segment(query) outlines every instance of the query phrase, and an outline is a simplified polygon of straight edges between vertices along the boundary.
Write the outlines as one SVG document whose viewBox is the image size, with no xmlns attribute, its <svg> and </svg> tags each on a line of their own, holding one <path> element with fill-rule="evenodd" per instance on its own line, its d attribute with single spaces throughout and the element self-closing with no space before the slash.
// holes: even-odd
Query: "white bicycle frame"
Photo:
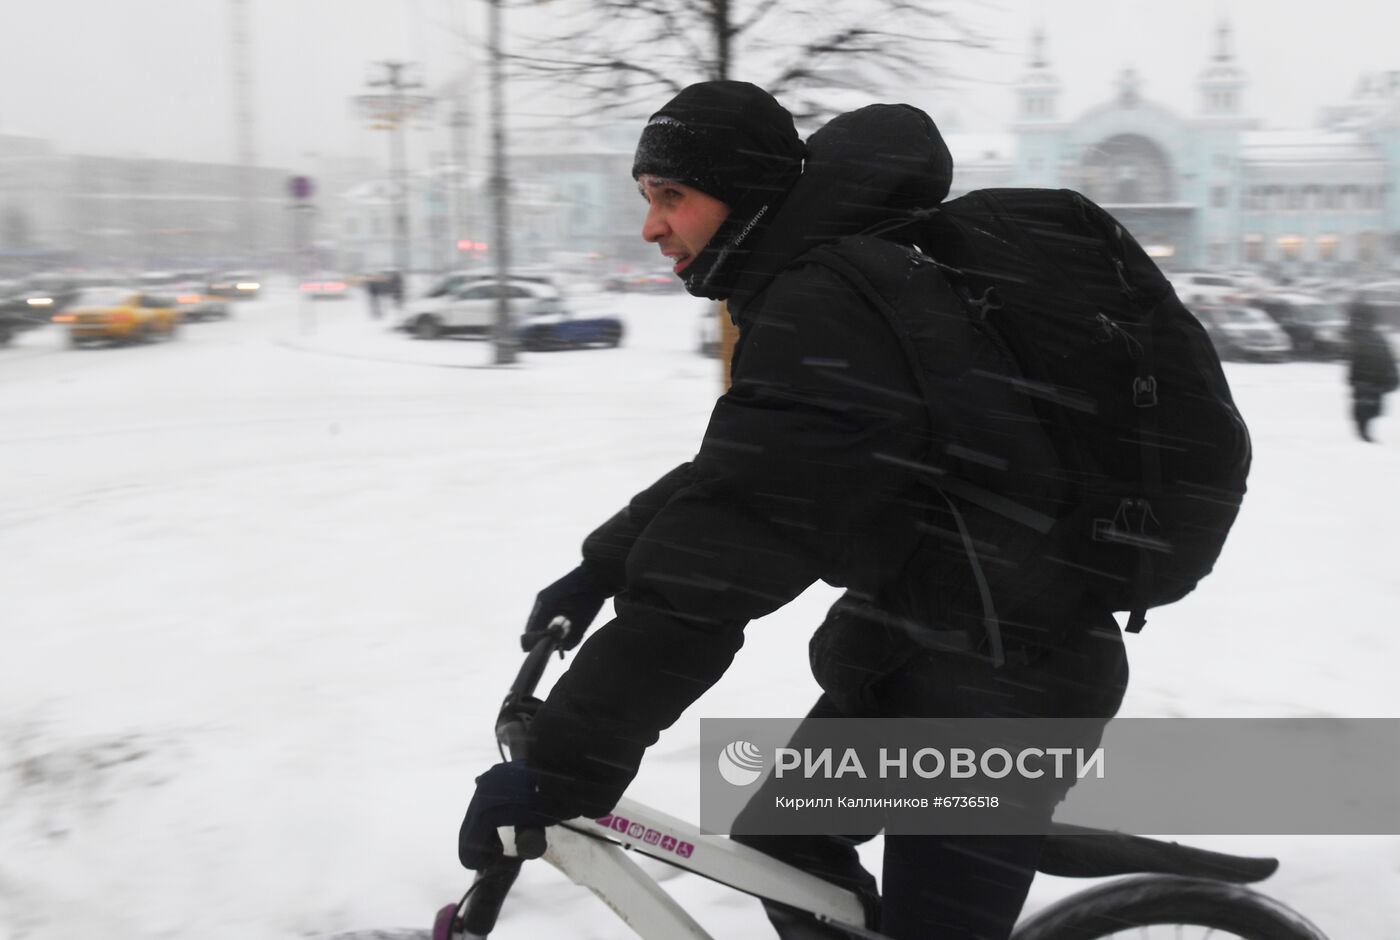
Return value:
<svg viewBox="0 0 1400 940">
<path fill-rule="evenodd" d="M 856 894 L 722 836 L 702 834 L 697 826 L 623 797 L 610 815 L 597 819 L 578 818 L 543 830 L 547 846 L 542 857 L 577 885 L 588 888 L 644 940 L 714 940 L 628 853 L 634 851 L 751 895 L 810 912 L 820 921 L 834 923 L 857 937 L 879 940 L 881 935 L 864 928 L 865 911 Z M 518 758 L 525 739 L 520 714 L 511 707 L 533 692 L 553 644 L 539 641 L 529 654 L 498 717 L 497 736 L 505 757 Z M 518 857 L 514 827 L 498 829 L 505 855 Z M 550 624 L 551 636 L 558 641 L 568 632 L 567 621 Z M 476 940 L 469 932 L 463 940 Z"/>
<path fill-rule="evenodd" d="M 746 893 L 811 912 L 820 920 L 837 924 L 857 937 L 878 938 L 882 935 L 864 928 L 864 909 L 855 894 L 727 838 L 703 834 L 693 825 L 624 797 L 610 816 L 598 820 L 576 819 L 546 830 L 547 848 L 542 858 L 579 886 L 587 888 L 617 914 L 642 940 L 714 940 L 628 853 L 634 851 Z M 498 830 L 507 855 L 515 855 L 514 830 L 508 827 Z"/>
</svg>

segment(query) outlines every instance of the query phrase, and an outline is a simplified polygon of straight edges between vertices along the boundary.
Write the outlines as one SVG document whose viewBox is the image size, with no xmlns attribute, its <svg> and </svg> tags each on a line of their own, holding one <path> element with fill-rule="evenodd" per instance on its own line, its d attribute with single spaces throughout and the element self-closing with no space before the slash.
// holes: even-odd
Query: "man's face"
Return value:
<svg viewBox="0 0 1400 940">
<path fill-rule="evenodd" d="M 662 254 L 673 262 L 673 272 L 679 275 L 709 242 L 729 213 L 729 206 L 717 199 L 686 184 L 650 175 L 642 175 L 638 180 L 638 189 L 649 204 L 641 235 L 645 241 L 658 244 Z"/>
</svg>

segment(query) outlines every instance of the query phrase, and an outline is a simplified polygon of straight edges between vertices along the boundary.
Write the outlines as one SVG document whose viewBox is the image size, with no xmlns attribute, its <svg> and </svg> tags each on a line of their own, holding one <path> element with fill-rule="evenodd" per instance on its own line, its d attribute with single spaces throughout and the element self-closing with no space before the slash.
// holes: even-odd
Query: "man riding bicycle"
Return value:
<svg viewBox="0 0 1400 940">
<path fill-rule="evenodd" d="M 641 135 L 632 170 L 647 208 L 641 236 L 659 247 L 691 294 L 725 300 L 741 334 L 732 363 L 733 386 L 719 399 L 696 456 L 657 481 L 584 541 L 581 566 L 539 593 L 526 638 L 563 616 L 572 624 L 571 648 L 610 596 L 617 616 L 582 644 L 533 721 L 528 761 L 499 764 L 483 774 L 463 825 L 459 852 L 466 867 L 479 869 L 501 850 L 494 829 L 607 814 L 634 777 L 645 749 L 724 673 L 742 645 L 745 625 L 778 609 L 819 579 L 846 591 L 811 641 L 811 664 L 824 692 L 808 716 L 1113 717 L 1128 678 L 1121 636 L 1111 613 L 1068 584 L 1003 617 L 996 637 L 964 627 L 979 578 L 946 508 L 930 504 L 922 475 L 939 436 L 898 336 L 866 294 L 808 256 L 822 245 L 852 255 L 909 250 L 890 222 L 936 205 L 948 194 L 953 162 L 932 120 L 913 107 L 877 105 L 837 118 L 803 144 L 786 109 L 755 85 L 725 81 L 691 85 L 651 117 Z M 742 836 L 738 840 L 858 891 L 867 902 L 868 925 L 893 938 L 1007 937 L 1025 899 L 1043 837 L 886 835 L 882 893 L 857 861 L 860 836 Z M 841 936 L 831 928 L 770 903 L 768 915 L 785 939 Z M 1038 445 L 1010 400 L 1003 461 Z M 964 316 L 952 296 L 929 316 Z"/>
</svg>

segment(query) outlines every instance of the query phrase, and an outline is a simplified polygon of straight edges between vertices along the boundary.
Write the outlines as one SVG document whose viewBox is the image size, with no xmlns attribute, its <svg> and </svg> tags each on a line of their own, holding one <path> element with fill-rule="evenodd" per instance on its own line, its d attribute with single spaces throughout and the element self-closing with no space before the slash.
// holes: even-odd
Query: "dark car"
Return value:
<svg viewBox="0 0 1400 940">
<path fill-rule="evenodd" d="M 26 304 L 31 307 L 42 308 L 40 312 L 49 315 L 61 311 L 78 297 L 80 290 L 80 285 L 76 277 L 60 273 L 37 273 L 26 278 L 21 292 Z"/>
<path fill-rule="evenodd" d="M 574 318 L 563 315 L 536 317 L 519 330 L 520 347 L 528 351 L 548 351 L 587 348 L 613 348 L 620 345 L 624 335 L 624 326 L 620 319 L 610 316 Z"/>
<path fill-rule="evenodd" d="M 1332 359 L 1341 356 L 1346 350 L 1346 317 L 1341 305 L 1309 294 L 1298 292 L 1279 292 L 1261 298 L 1255 303 L 1280 325 L 1291 339 L 1295 356 L 1307 358 Z"/>
<path fill-rule="evenodd" d="M 72 292 L 61 293 L 31 288 L 17 281 L 2 281 L 0 285 L 0 346 L 8 344 L 16 334 L 48 323 L 53 313 L 63 308 L 72 298 Z"/>
<path fill-rule="evenodd" d="M 230 271 L 219 274 L 210 280 L 209 293 L 214 296 L 235 299 L 253 299 L 259 296 L 262 288 L 262 280 L 259 275 L 248 271 Z"/>
<path fill-rule="evenodd" d="M 1228 304 L 1224 305 L 1198 305 L 1192 308 L 1203 325 L 1223 360 L 1282 361 L 1292 354 L 1292 343 L 1282 328 L 1263 311 L 1255 307 Z"/>
</svg>

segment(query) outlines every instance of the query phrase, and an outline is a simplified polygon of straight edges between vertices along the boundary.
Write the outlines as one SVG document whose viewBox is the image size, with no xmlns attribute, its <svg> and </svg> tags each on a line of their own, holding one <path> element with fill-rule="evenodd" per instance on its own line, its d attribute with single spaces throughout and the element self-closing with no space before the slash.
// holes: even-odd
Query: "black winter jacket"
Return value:
<svg viewBox="0 0 1400 940">
<path fill-rule="evenodd" d="M 818 579 L 876 601 L 898 594 L 921 539 L 915 477 L 928 449 L 929 417 L 905 352 L 884 317 L 842 278 L 810 259 L 822 244 L 853 253 L 906 250 L 890 241 L 846 238 L 943 199 L 951 176 L 951 160 L 931 120 L 915 108 L 879 105 L 838 118 L 810 139 L 808 165 L 771 226 L 747 259 L 729 302 L 741 334 L 732 365 L 733 386 L 717 403 L 696 457 L 660 479 L 584 542 L 585 565 L 616 589 L 616 617 L 582 644 L 533 723 L 529 763 L 544 795 L 564 815 L 600 815 L 610 810 L 633 779 L 645 749 L 723 674 L 742 645 L 745 625 L 785 605 Z"/>
</svg>

